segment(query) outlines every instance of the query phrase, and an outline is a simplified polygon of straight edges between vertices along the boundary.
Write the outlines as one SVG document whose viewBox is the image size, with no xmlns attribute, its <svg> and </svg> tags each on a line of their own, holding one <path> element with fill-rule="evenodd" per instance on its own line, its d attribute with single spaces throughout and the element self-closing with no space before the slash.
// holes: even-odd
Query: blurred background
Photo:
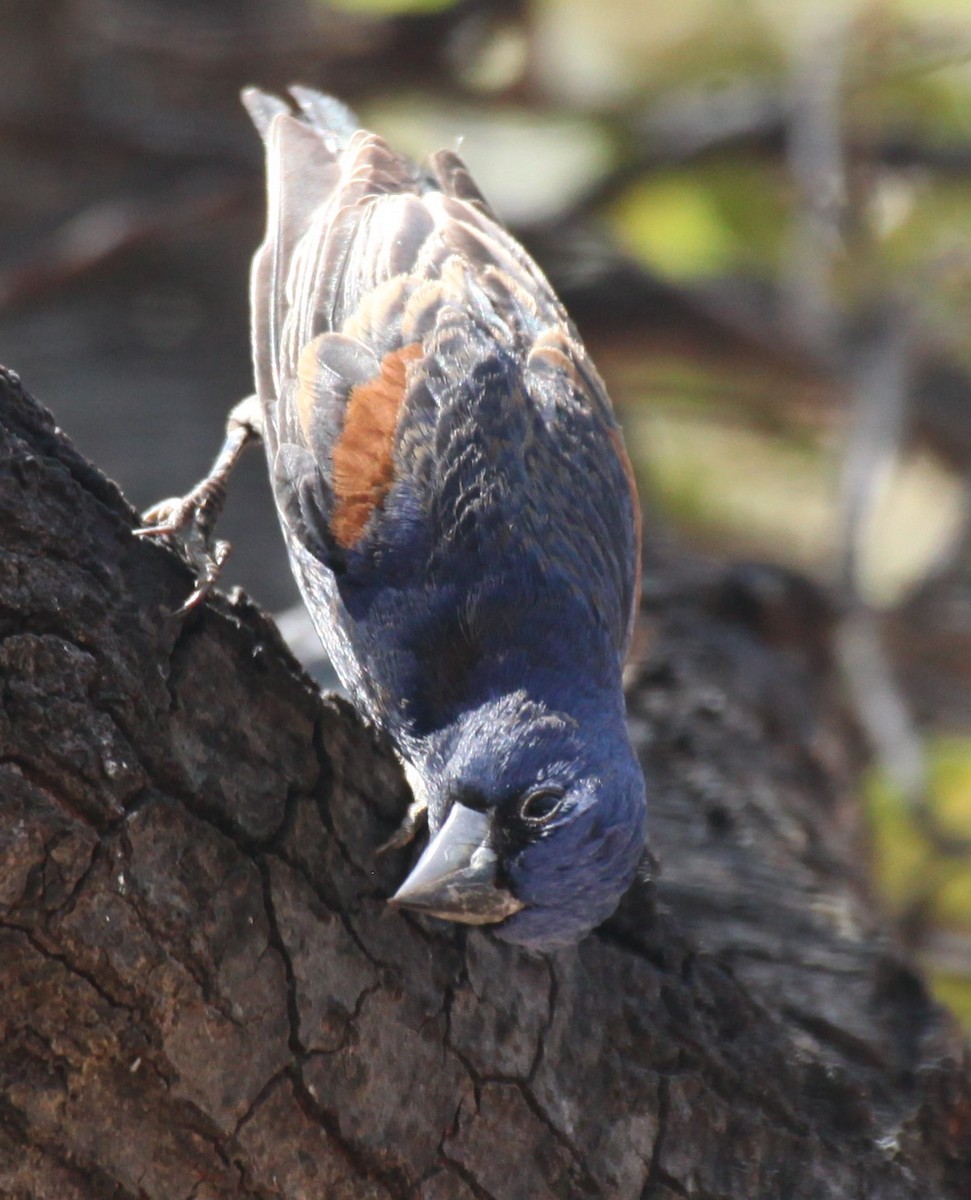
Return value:
<svg viewBox="0 0 971 1200">
<path fill-rule="evenodd" d="M 186 489 L 203 474 L 220 441 L 226 409 L 250 390 L 246 274 L 263 226 L 262 149 L 237 100 L 241 86 L 305 82 L 338 94 L 400 147 L 417 154 L 457 146 L 495 207 L 539 259 L 571 310 L 621 412 L 654 539 L 718 559 L 770 560 L 809 574 L 833 599 L 840 670 L 872 757 L 865 788 L 882 895 L 942 996 L 971 1024 L 971 3 L 960 0 L 386 0 L 0 0 L 0 357 L 139 508 Z M 224 583 L 241 585 L 273 612 L 296 602 L 259 454 L 252 454 L 235 480 L 221 532 L 235 545 Z"/>
</svg>

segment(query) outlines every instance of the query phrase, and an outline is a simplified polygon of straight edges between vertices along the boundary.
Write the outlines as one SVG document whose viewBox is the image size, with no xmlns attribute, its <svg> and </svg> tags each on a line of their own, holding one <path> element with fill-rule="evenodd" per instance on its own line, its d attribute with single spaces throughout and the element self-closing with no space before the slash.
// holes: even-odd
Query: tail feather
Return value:
<svg viewBox="0 0 971 1200">
<path fill-rule="evenodd" d="M 278 115 L 289 113 L 290 109 L 286 103 L 277 97 L 254 87 L 249 87 L 242 90 L 241 98 L 245 107 L 264 142 L 268 140 L 269 130 L 273 120 Z"/>
<path fill-rule="evenodd" d="M 323 197 L 333 190 L 341 173 L 335 153 L 328 149 L 325 140 L 283 106 L 282 111 L 274 110 L 266 135 L 267 157 L 268 212 L 267 234 L 254 259 L 251 280 L 251 302 L 258 391 L 262 399 L 280 394 L 280 348 L 285 316 L 289 306 L 286 296 L 287 275 L 297 246 L 306 233 Z"/>
<path fill-rule="evenodd" d="M 320 133 L 326 134 L 333 143 L 332 150 L 343 150 L 360 125 L 354 112 L 337 99 L 307 87 L 295 85 L 288 89 L 299 109 L 304 122 Z M 268 141 L 270 127 L 275 117 L 283 114 L 294 116 L 292 108 L 285 100 L 255 87 L 247 87 L 241 94 L 242 101 L 264 142 Z"/>
<path fill-rule="evenodd" d="M 338 142 L 338 148 L 344 148 L 360 124 L 352 110 L 335 98 L 306 87 L 295 85 L 288 89 L 309 123 L 316 128 L 333 134 Z"/>
</svg>

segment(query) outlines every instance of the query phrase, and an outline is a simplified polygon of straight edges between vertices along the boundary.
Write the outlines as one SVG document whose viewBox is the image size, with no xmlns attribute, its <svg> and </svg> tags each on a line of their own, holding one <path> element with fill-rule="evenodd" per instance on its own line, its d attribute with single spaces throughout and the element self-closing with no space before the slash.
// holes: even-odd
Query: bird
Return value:
<svg viewBox="0 0 971 1200">
<path fill-rule="evenodd" d="M 390 737 L 415 799 L 393 845 L 402 846 L 427 821 L 428 843 L 390 903 L 452 922 L 491 926 L 498 937 L 540 953 L 575 944 L 612 914 L 646 856 L 646 783 L 627 733 L 622 677 L 640 601 L 641 515 L 632 467 L 607 392 L 574 326 L 543 272 L 497 217 L 456 152 L 441 149 L 420 165 L 362 127 L 343 102 L 298 85 L 287 100 L 250 87 L 242 99 L 265 145 L 268 205 L 266 235 L 254 257 L 251 278 L 252 339 L 256 393 L 231 413 L 225 446 L 209 477 L 187 497 L 158 506 L 147 515 L 144 533 L 183 534 L 200 576 L 193 605 L 217 577 L 227 549 L 211 532 L 229 471 L 244 443 L 261 436 L 290 563 L 312 620 L 344 687 L 367 720 Z"/>
</svg>

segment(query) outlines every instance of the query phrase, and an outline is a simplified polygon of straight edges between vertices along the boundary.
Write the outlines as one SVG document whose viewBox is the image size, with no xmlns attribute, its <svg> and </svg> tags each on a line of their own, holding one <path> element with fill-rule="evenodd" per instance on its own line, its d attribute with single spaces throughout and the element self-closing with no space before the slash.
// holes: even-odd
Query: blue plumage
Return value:
<svg viewBox="0 0 971 1200">
<path fill-rule="evenodd" d="M 637 500 L 618 428 L 601 383 L 562 307 L 536 265 L 494 218 L 457 156 L 442 152 L 420 169 L 373 135 L 358 130 L 339 103 L 298 88 L 299 115 L 273 97 L 251 92 L 246 99 L 266 142 L 270 201 L 267 236 L 253 263 L 253 332 L 256 376 L 273 486 L 296 577 L 338 674 L 368 718 L 392 735 L 419 802 L 426 804 L 432 842 L 395 900 L 447 918 L 495 925 L 500 936 L 541 949 L 573 942 L 608 915 L 633 877 L 644 848 L 645 786 L 626 734 L 620 677 L 638 601 L 639 539 Z"/>
</svg>

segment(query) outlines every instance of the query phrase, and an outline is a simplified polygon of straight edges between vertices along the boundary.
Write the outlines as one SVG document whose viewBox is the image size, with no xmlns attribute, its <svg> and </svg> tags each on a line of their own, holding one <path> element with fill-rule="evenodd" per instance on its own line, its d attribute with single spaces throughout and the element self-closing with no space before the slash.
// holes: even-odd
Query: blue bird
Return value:
<svg viewBox="0 0 971 1200">
<path fill-rule="evenodd" d="M 365 717 L 390 735 L 416 797 L 406 835 L 426 813 L 430 842 L 391 902 L 453 921 L 495 925 L 498 936 L 541 951 L 575 942 L 612 913 L 645 853 L 645 783 L 627 735 L 621 676 L 640 596 L 640 515 L 632 471 L 608 396 L 564 309 L 540 269 L 496 218 L 456 154 L 441 150 L 420 167 L 359 126 L 343 104 L 309 89 L 294 87 L 295 106 L 253 89 L 243 99 L 266 145 L 269 227 L 252 265 L 252 325 L 257 397 L 231 421 L 227 462 L 254 431 L 262 435 L 290 562 L 313 621 L 342 682 Z M 157 532 L 170 533 L 195 519 L 201 595 L 214 579 L 226 550 L 199 516 L 224 482 L 216 471 L 176 513 L 162 505 L 150 515 Z"/>
</svg>

